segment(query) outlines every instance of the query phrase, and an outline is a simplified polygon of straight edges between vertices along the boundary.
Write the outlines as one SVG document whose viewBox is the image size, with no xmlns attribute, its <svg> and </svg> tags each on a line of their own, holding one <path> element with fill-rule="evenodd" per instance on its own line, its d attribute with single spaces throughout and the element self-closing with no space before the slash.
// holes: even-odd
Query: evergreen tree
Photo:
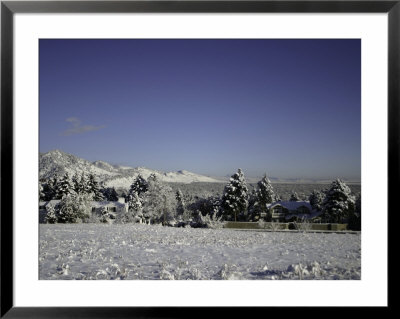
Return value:
<svg viewBox="0 0 400 319">
<path fill-rule="evenodd" d="M 49 186 L 50 180 L 44 181 L 46 182 L 41 183 L 42 189 L 42 191 L 41 191 L 43 195 L 42 195 L 43 197 L 39 200 L 48 201 L 52 199 L 53 198 L 49 198 L 49 191 L 50 193 Z M 39 197 L 40 195 L 40 189 L 39 191 Z"/>
<path fill-rule="evenodd" d="M 325 194 L 321 191 L 313 190 L 308 199 L 309 199 L 310 204 L 314 210 L 319 211 L 321 211 L 322 207 L 322 203 L 324 199 Z"/>
<path fill-rule="evenodd" d="M 131 212 L 137 212 L 141 210 L 143 205 L 142 200 L 136 192 L 131 192 L 133 193 L 128 194 L 126 198 L 126 202 L 128 205 L 128 211 Z"/>
<path fill-rule="evenodd" d="M 225 187 L 221 203 L 222 212 L 225 219 L 233 219 L 235 222 L 239 216 L 242 216 L 246 213 L 248 205 L 248 189 L 244 177 L 244 175 L 241 169 L 238 169 L 238 172 L 231 176 L 230 181 Z"/>
<path fill-rule="evenodd" d="M 142 210 L 142 201 L 138 194 L 136 193 L 132 193 L 128 202 L 129 211 L 130 210 L 131 210 L 135 212 L 138 212 Z"/>
<path fill-rule="evenodd" d="M 101 191 L 104 197 L 107 201 L 118 201 L 118 195 L 114 187 L 109 187 L 107 188 L 102 188 L 102 190 Z"/>
<path fill-rule="evenodd" d="M 75 173 L 72 178 L 72 184 L 75 192 L 77 193 L 81 193 L 80 190 L 79 177 L 77 173 Z"/>
<path fill-rule="evenodd" d="M 183 219 L 185 212 L 185 203 L 182 192 L 179 188 L 176 192 L 175 197 L 177 201 L 177 209 L 176 207 L 177 216 L 182 219 Z"/>
<path fill-rule="evenodd" d="M 354 197 L 351 193 L 350 189 L 341 179 L 337 179 L 333 181 L 330 187 L 326 193 L 326 195 L 322 204 L 322 216 L 326 221 L 337 223 L 342 222 L 350 216 L 350 214 L 354 213 L 354 207 L 355 201 Z"/>
<path fill-rule="evenodd" d="M 125 199 L 128 204 L 129 210 L 136 211 L 135 207 L 139 207 L 139 205 L 141 209 L 143 205 L 143 199 L 144 195 L 148 190 L 148 186 L 149 188 L 148 182 L 139 174 L 135 179 L 131 185 L 128 193 L 125 198 Z"/>
<path fill-rule="evenodd" d="M 86 175 L 82 172 L 81 176 L 80 177 L 79 182 L 77 188 L 78 186 L 78 193 L 81 194 L 86 194 L 90 193 L 89 185 L 88 183 L 88 179 Z"/>
<path fill-rule="evenodd" d="M 298 192 L 292 192 L 290 199 L 290 201 L 299 201 L 300 199 L 297 193 Z"/>
<path fill-rule="evenodd" d="M 56 199 L 57 195 L 57 189 L 58 181 L 56 176 L 54 176 L 54 177 L 50 179 L 45 183 L 43 184 L 43 188 L 44 198 L 42 198 L 46 201 L 49 201 L 53 199 Z"/>
<path fill-rule="evenodd" d="M 270 181 L 265 174 L 261 180 L 257 183 L 257 187 L 255 191 L 255 201 L 253 207 L 253 217 L 258 216 L 262 213 L 266 214 L 265 219 L 268 221 L 270 221 L 272 217 L 269 212 L 267 208 L 267 204 L 269 204 L 273 202 L 276 196 L 275 195 Z"/>
<path fill-rule="evenodd" d="M 135 193 L 139 196 L 140 196 L 148 190 L 148 182 L 139 174 L 131 185 L 130 188 L 129 193 Z"/>
<path fill-rule="evenodd" d="M 67 171 L 62 178 L 58 181 L 56 188 L 56 199 L 61 199 L 66 195 L 75 193 L 73 185 L 69 175 Z"/>
<path fill-rule="evenodd" d="M 93 200 L 96 201 L 100 201 L 104 200 L 104 198 L 100 190 L 99 184 L 98 183 L 95 178 L 93 174 L 89 174 L 89 178 L 88 180 L 87 187 L 88 193 L 94 194 L 93 195 Z"/>
</svg>

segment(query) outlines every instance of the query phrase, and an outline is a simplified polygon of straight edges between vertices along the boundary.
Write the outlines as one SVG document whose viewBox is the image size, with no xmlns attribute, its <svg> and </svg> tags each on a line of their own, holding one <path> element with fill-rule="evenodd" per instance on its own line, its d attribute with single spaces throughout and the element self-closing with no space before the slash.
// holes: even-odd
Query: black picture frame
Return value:
<svg viewBox="0 0 400 319">
<path fill-rule="evenodd" d="M 392 1 L 369 0 L 341 1 L 318 0 L 298 1 L 285 1 L 279 0 L 257 1 L 128 1 L 1 1 L 1 185 L 1 262 L 0 267 L 1 318 L 136 318 L 156 318 L 163 317 L 167 318 L 190 317 L 194 314 L 198 315 L 213 314 L 224 317 L 227 313 L 227 309 L 223 307 L 213 308 L 204 307 L 195 309 L 188 307 L 146 308 L 142 307 L 35 307 L 31 308 L 15 307 L 13 301 L 13 210 L 13 43 L 13 18 L 15 13 L 85 13 L 154 12 L 184 13 L 195 12 L 245 12 L 294 13 L 299 12 L 328 13 L 388 13 L 388 143 L 388 220 L 392 220 L 389 211 L 396 209 L 395 202 L 397 196 L 396 185 L 399 181 L 399 158 L 400 130 L 398 124 L 400 116 L 400 0 Z M 309 309 L 290 307 L 298 315 L 309 313 Z M 247 316 L 249 308 L 234 309 L 235 314 Z M 388 298 L 388 306 L 380 309 L 389 310 L 391 302 Z M 388 222 L 388 234 L 392 234 L 389 228 L 394 226 Z M 388 238 L 388 248 L 390 243 Z"/>
</svg>

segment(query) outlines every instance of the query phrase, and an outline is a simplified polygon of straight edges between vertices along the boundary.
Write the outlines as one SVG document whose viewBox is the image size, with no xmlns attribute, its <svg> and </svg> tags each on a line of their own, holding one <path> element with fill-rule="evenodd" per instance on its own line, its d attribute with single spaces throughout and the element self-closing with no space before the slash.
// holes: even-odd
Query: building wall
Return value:
<svg viewBox="0 0 400 319">
<path fill-rule="evenodd" d="M 114 213 L 124 213 L 126 212 L 126 208 L 127 207 L 118 205 L 119 206 L 92 206 L 92 213 L 94 213 L 101 214 L 101 213 L 105 207 L 107 210 L 107 212 Z M 94 211 L 93 209 L 94 207 Z"/>
</svg>

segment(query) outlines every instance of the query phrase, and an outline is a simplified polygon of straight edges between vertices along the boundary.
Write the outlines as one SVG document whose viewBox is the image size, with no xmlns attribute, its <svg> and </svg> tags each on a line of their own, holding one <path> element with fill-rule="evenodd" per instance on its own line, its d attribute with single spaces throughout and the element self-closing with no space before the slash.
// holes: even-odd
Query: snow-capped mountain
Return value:
<svg viewBox="0 0 400 319">
<path fill-rule="evenodd" d="M 107 187 L 124 188 L 129 188 L 135 178 L 140 174 L 147 179 L 151 174 L 155 174 L 161 180 L 165 182 L 185 183 L 200 182 L 221 182 L 220 180 L 186 171 L 182 170 L 175 172 L 162 172 L 142 167 L 136 167 L 136 168 L 124 166 L 113 165 L 103 161 L 98 161 L 92 162 L 82 159 L 71 154 L 68 154 L 59 150 L 55 150 L 48 152 L 39 154 L 39 179 L 48 179 L 55 175 L 62 176 L 67 172 L 71 176 L 76 173 L 81 174 L 92 174 Z"/>
</svg>

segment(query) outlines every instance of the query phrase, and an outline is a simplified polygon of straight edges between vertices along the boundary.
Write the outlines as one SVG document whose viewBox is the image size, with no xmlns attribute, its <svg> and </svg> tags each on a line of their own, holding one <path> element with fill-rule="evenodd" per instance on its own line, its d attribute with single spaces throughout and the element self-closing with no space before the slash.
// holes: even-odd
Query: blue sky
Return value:
<svg viewBox="0 0 400 319">
<path fill-rule="evenodd" d="M 40 39 L 40 52 L 40 153 L 58 149 L 92 161 L 101 160 L 116 164 L 146 167 L 164 171 L 189 170 L 200 174 L 221 176 L 233 174 L 240 166 L 248 177 L 260 176 L 264 173 L 271 177 L 288 178 L 332 178 L 359 179 L 361 174 L 361 41 L 357 39 L 331 40 L 276 40 L 266 39 L 174 40 L 170 39 L 150 40 L 62 40 Z"/>
</svg>

